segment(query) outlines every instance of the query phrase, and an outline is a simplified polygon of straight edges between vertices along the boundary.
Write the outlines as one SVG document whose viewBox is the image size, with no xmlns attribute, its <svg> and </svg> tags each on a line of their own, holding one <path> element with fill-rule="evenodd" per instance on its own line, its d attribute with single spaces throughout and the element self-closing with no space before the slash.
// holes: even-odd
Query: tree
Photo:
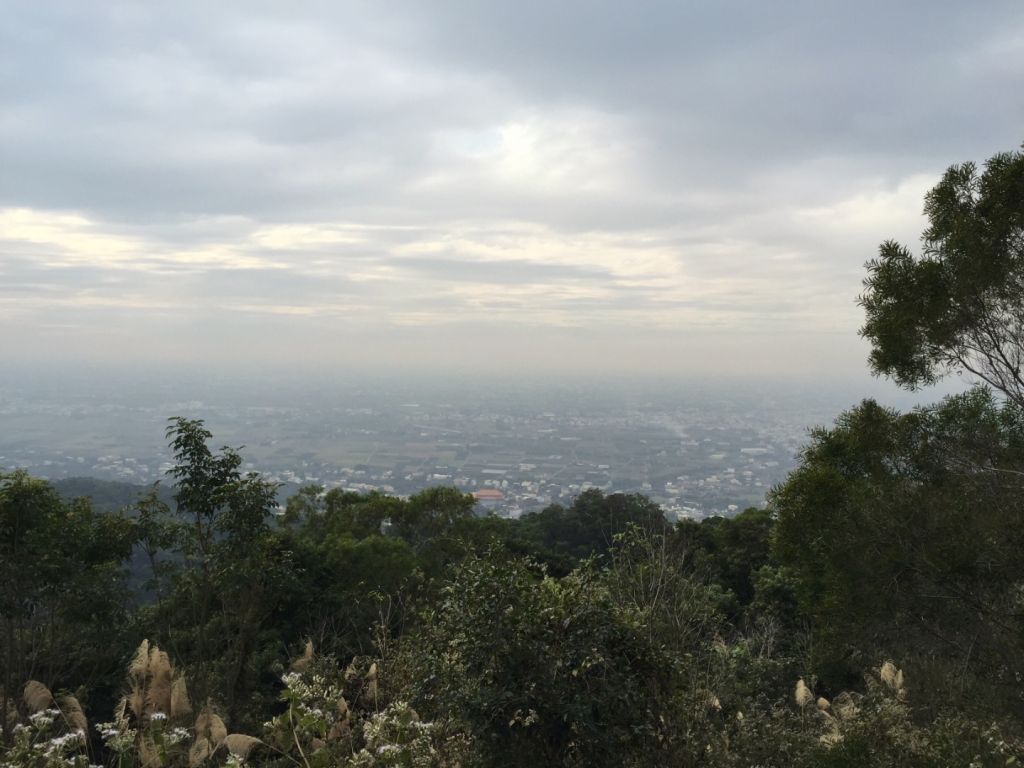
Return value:
<svg viewBox="0 0 1024 768">
<path fill-rule="evenodd" d="M 1024 480 L 1024 413 L 1013 403 L 998 403 L 986 389 L 976 389 L 933 406 L 901 414 L 868 401 L 840 416 L 833 430 L 816 429 L 797 469 L 769 495 L 771 507 L 777 518 L 774 543 L 777 557 L 796 573 L 803 607 L 816 619 L 818 660 L 832 669 L 819 668 L 834 683 L 843 683 L 843 663 L 858 674 L 868 660 L 889 657 L 905 659 L 935 698 L 974 690 L 978 704 L 1022 714 L 1019 691 L 1024 651 L 1024 603 L 1020 598 L 1024 563 L 1024 508 L 1020 503 Z"/>
<path fill-rule="evenodd" d="M 711 517 L 700 521 L 682 520 L 676 525 L 677 546 L 689 556 L 695 570 L 731 592 L 742 605 L 748 605 L 754 597 L 754 575 L 757 570 L 768 564 L 770 555 L 769 537 L 773 524 L 773 517 L 768 511 L 755 508 L 749 508 L 733 518 Z"/>
<path fill-rule="evenodd" d="M 216 694 L 224 702 L 229 722 L 239 716 L 267 659 L 258 660 L 263 655 L 276 656 L 274 632 L 266 637 L 265 622 L 299 590 L 293 555 L 286 537 L 268 523 L 277 506 L 277 484 L 263 480 L 257 473 L 240 473 L 241 459 L 237 450 L 226 446 L 216 453 L 207 446 L 212 436 L 201 420 L 172 419 L 167 434 L 176 463 L 169 473 L 175 480 L 175 501 L 180 522 L 172 525 L 173 546 L 182 565 L 172 577 L 174 589 L 168 600 L 161 602 L 158 628 L 170 627 L 170 637 L 161 639 L 182 659 L 189 661 L 199 701 Z"/>
<path fill-rule="evenodd" d="M 410 496 L 406 504 L 398 506 L 392 511 L 390 520 L 394 533 L 410 542 L 413 546 L 419 546 L 426 542 L 433 542 L 448 535 L 453 527 L 460 521 L 472 517 L 475 500 L 470 494 L 462 492 L 453 487 L 432 487 Z"/>
<path fill-rule="evenodd" d="M 127 622 L 127 596 L 124 583 L 124 565 L 131 553 L 133 534 L 131 523 L 119 514 L 96 514 L 85 498 L 65 502 L 46 481 L 33 478 L 22 470 L 0 476 L 0 712 L 7 712 L 10 699 L 31 676 L 49 684 L 94 686 L 108 682 L 118 663 L 119 637 Z M 9 725 L 7 717 L 0 718 L 0 726 L 6 731 Z"/>
<path fill-rule="evenodd" d="M 404 643 L 406 676 L 411 682 L 411 704 L 426 717 L 450 717 L 469 737 L 480 758 L 472 764 L 522 766 L 655 764 L 660 732 L 672 718 L 665 713 L 672 674 L 667 656 L 637 625 L 638 618 L 621 610 L 598 572 L 583 569 L 561 580 L 539 577 L 535 563 L 503 556 L 497 548 L 484 557 L 469 556 L 455 567 L 439 601 L 426 611 L 422 626 Z"/>
<path fill-rule="evenodd" d="M 283 522 L 289 526 L 299 526 L 306 537 L 322 538 L 326 536 L 347 535 L 360 539 L 381 534 L 384 522 L 398 519 L 405 505 L 401 499 L 375 490 L 363 493 L 337 488 L 325 492 L 323 486 L 313 484 L 304 486 L 287 501 Z"/>
<path fill-rule="evenodd" d="M 987 385 L 903 415 L 868 401 L 840 416 L 834 429 L 815 431 L 797 469 L 769 495 L 770 507 L 777 520 L 773 535 L 774 553 L 792 576 L 803 608 L 815 621 L 817 671 L 833 684 L 885 656 L 903 657 L 936 708 L 969 702 L 990 712 L 1022 713 L 1019 693 L 1024 615 L 1021 593 L 1024 463 L 1024 152 L 996 154 L 980 169 L 973 163 L 952 166 L 924 199 L 928 222 L 920 257 L 894 241 L 883 242 L 877 259 L 868 262 L 861 304 L 867 315 L 861 332 L 871 343 L 870 367 L 912 390 L 955 372 L 972 376 Z"/>
<path fill-rule="evenodd" d="M 405 539 L 382 534 L 382 524 L 396 515 L 406 502 L 379 492 L 360 493 L 336 488 L 325 493 L 322 486 L 308 484 L 289 499 L 283 519 L 302 579 L 302 589 L 291 602 L 291 623 L 296 631 L 301 627 L 305 637 L 311 638 L 320 652 L 343 658 L 370 651 L 382 632 L 398 631 L 405 621 L 404 592 L 414 577 L 418 564 L 417 556 Z"/>
<path fill-rule="evenodd" d="M 434 487 L 418 492 L 402 502 L 385 507 L 389 513 L 389 534 L 399 537 L 413 549 L 420 565 L 428 577 L 438 577 L 447 565 L 456 562 L 466 555 L 468 548 L 465 534 L 467 525 L 473 518 L 474 497 L 453 487 Z"/>
<path fill-rule="evenodd" d="M 537 513 L 527 515 L 520 519 L 517 532 L 542 558 L 555 572 L 567 573 L 580 561 L 594 554 L 604 554 L 610 549 L 616 536 L 636 527 L 648 534 L 662 534 L 668 529 L 663 510 L 654 502 L 640 494 L 618 494 L 604 495 L 599 489 L 589 489 L 580 494 L 568 508 L 554 504 Z"/>
<path fill-rule="evenodd" d="M 912 388 L 930 384 L 950 372 L 968 372 L 1024 406 L 1024 161 L 1024 152 L 997 154 L 987 161 L 981 173 L 973 162 L 949 167 L 939 184 L 926 195 L 925 211 L 930 223 L 923 235 L 922 256 L 916 257 L 904 246 L 891 240 L 881 244 L 879 257 L 867 263 L 868 274 L 860 301 L 867 314 L 861 333 L 873 344 L 870 363 L 876 373 L 892 376 L 899 384 Z"/>
</svg>

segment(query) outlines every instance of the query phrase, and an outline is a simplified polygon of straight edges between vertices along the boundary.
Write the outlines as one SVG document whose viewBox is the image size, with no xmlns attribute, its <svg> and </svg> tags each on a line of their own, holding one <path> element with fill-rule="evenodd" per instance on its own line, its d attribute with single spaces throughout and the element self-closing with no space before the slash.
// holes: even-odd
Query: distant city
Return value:
<svg viewBox="0 0 1024 768">
<path fill-rule="evenodd" d="M 99 383 L 64 386 L 5 382 L 0 389 L 0 472 L 20 467 L 52 480 L 83 476 L 145 485 L 164 480 L 173 460 L 163 438 L 169 415 L 205 419 L 215 445 L 240 446 L 246 469 L 282 484 L 281 501 L 304 484 L 407 495 L 431 486 L 448 485 L 476 495 L 480 510 L 514 518 L 554 503 L 566 504 L 587 489 L 648 495 L 663 506 L 668 517 L 699 519 L 763 505 L 767 491 L 787 475 L 812 426 L 830 424 L 842 409 L 856 402 L 840 395 L 743 386 L 514 385 L 365 383 L 311 387 L 203 383 L 185 388 L 197 398 L 184 401 L 171 396 L 183 388 L 159 382 L 116 393 Z"/>
</svg>

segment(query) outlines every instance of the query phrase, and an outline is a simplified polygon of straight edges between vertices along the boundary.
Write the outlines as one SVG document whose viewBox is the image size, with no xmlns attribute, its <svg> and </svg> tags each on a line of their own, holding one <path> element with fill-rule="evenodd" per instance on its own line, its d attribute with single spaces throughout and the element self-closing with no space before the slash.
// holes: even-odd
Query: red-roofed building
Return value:
<svg viewBox="0 0 1024 768">
<path fill-rule="evenodd" d="M 473 492 L 472 494 L 480 506 L 488 510 L 494 510 L 504 502 L 505 498 L 503 493 L 497 489 L 485 488 Z"/>
</svg>

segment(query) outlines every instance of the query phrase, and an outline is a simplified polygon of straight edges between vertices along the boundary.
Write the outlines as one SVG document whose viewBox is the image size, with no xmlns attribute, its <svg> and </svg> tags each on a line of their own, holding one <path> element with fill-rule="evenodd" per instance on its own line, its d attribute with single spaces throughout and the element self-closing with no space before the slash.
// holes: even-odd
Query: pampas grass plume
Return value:
<svg viewBox="0 0 1024 768">
<path fill-rule="evenodd" d="M 839 731 L 834 729 L 819 737 L 819 742 L 829 748 L 834 747 L 841 743 L 843 740 L 843 734 Z"/>
<path fill-rule="evenodd" d="M 48 688 L 40 682 L 33 680 L 29 680 L 25 685 L 23 691 L 23 699 L 25 704 L 31 713 L 39 712 L 49 708 L 54 701 L 54 697 Z"/>
<path fill-rule="evenodd" d="M 376 705 L 378 694 L 378 684 L 377 680 L 378 674 L 376 662 L 371 664 L 371 665 L 366 675 L 367 685 L 367 695 L 373 700 L 375 705 Z"/>
<path fill-rule="evenodd" d="M 243 734 L 230 734 L 225 738 L 224 743 L 228 750 L 233 754 L 243 759 L 247 758 L 250 751 L 257 746 L 263 744 L 261 740 L 255 737 Z"/>
<path fill-rule="evenodd" d="M 898 698 L 903 699 L 906 693 L 904 687 L 904 675 L 902 670 L 896 667 L 894 663 L 890 661 L 886 661 L 881 667 L 879 671 L 879 677 L 884 684 L 897 695 Z"/>
<path fill-rule="evenodd" d="M 169 715 L 176 720 L 192 714 L 192 708 L 188 693 L 186 679 L 182 676 L 178 676 L 174 681 L 171 688 L 170 709 Z"/>
<path fill-rule="evenodd" d="M 140 763 L 143 768 L 160 768 L 162 761 L 158 751 L 154 742 L 151 738 L 146 737 L 139 740 L 138 745 L 138 754 Z"/>
<path fill-rule="evenodd" d="M 4 727 L 11 729 L 19 722 L 19 715 L 16 704 L 12 699 L 7 699 L 6 703 L 6 711 L 0 714 L 3 719 L 0 719 L 0 730 Z M 4 699 L 3 691 L 4 690 L 0 689 L 0 700 Z"/>
<path fill-rule="evenodd" d="M 895 686 L 896 675 L 897 669 L 892 661 L 886 661 L 881 667 L 879 673 L 880 678 L 885 684 L 891 688 Z"/>
<path fill-rule="evenodd" d="M 121 724 L 125 723 L 129 706 L 127 698 L 128 697 L 122 696 L 115 707 L 114 713 L 115 721 Z"/>
<path fill-rule="evenodd" d="M 195 723 L 194 729 L 198 735 L 208 739 L 211 745 L 215 748 L 219 747 L 224 741 L 227 736 L 227 731 L 224 722 L 219 716 L 207 709 L 198 717 Z"/>
<path fill-rule="evenodd" d="M 150 645 L 148 639 L 144 639 L 138 648 L 129 665 L 129 675 L 143 681 L 148 676 L 150 657 Z"/>
<path fill-rule="evenodd" d="M 125 698 L 128 707 L 134 715 L 137 720 L 141 720 L 145 711 L 146 694 L 145 688 L 135 683 Z"/>
<path fill-rule="evenodd" d="M 337 701 L 336 708 L 338 718 L 332 727 L 327 737 L 327 741 L 334 741 L 347 734 L 350 729 L 349 725 L 351 718 L 351 714 L 349 706 L 346 700 L 342 697 Z"/>
<path fill-rule="evenodd" d="M 794 696 L 796 704 L 801 708 L 804 708 L 815 700 L 813 693 L 806 685 L 802 677 L 797 682 L 795 689 Z"/>
<path fill-rule="evenodd" d="M 304 671 L 312 659 L 314 654 L 314 647 L 312 641 L 308 640 L 305 646 L 303 654 L 295 659 L 291 665 L 291 670 L 295 672 L 300 672 Z"/>
<path fill-rule="evenodd" d="M 70 695 L 61 697 L 59 704 L 59 708 L 66 723 L 73 729 L 88 732 L 88 724 L 83 710 L 77 698 Z"/>
<path fill-rule="evenodd" d="M 172 686 L 172 676 L 173 672 L 168 655 L 153 645 L 150 653 L 148 670 L 150 677 L 145 696 L 146 714 L 151 715 L 157 712 L 169 714 L 171 708 Z"/>
<path fill-rule="evenodd" d="M 209 740 L 204 737 L 198 737 L 195 741 L 189 751 L 189 766 L 195 768 L 204 762 L 210 755 L 212 750 Z"/>
<path fill-rule="evenodd" d="M 855 718 L 859 713 L 856 700 L 849 692 L 843 692 L 836 697 L 832 703 L 832 711 L 841 718 L 848 720 Z"/>
</svg>

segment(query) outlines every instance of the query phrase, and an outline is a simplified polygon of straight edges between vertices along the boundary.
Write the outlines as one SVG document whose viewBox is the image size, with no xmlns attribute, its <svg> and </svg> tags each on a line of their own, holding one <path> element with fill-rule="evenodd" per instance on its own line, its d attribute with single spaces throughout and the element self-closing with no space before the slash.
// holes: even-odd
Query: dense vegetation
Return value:
<svg viewBox="0 0 1024 768">
<path fill-rule="evenodd" d="M 920 259 L 893 242 L 870 264 L 863 300 L 874 368 L 912 387 L 957 370 L 977 374 L 987 385 L 902 415 L 867 400 L 811 435 L 797 470 L 769 495 L 768 509 L 669 526 L 657 506 L 644 497 L 583 492 L 574 502 L 514 521 L 475 515 L 472 498 L 451 488 L 434 488 L 407 498 L 306 487 L 278 509 L 275 485 L 244 472 L 236 449 L 214 450 L 202 421 L 172 418 L 167 436 L 176 461 L 168 482 L 117 511 L 62 496 L 50 485 L 19 471 L 0 477 L 0 764 L 15 766 L 189 766 L 233 764 L 296 766 L 1010 766 L 1024 759 L 1024 417 L 1020 368 L 1024 350 L 1024 153 L 996 155 L 981 172 L 971 164 L 951 168 L 926 201 L 931 224 Z"/>
</svg>

